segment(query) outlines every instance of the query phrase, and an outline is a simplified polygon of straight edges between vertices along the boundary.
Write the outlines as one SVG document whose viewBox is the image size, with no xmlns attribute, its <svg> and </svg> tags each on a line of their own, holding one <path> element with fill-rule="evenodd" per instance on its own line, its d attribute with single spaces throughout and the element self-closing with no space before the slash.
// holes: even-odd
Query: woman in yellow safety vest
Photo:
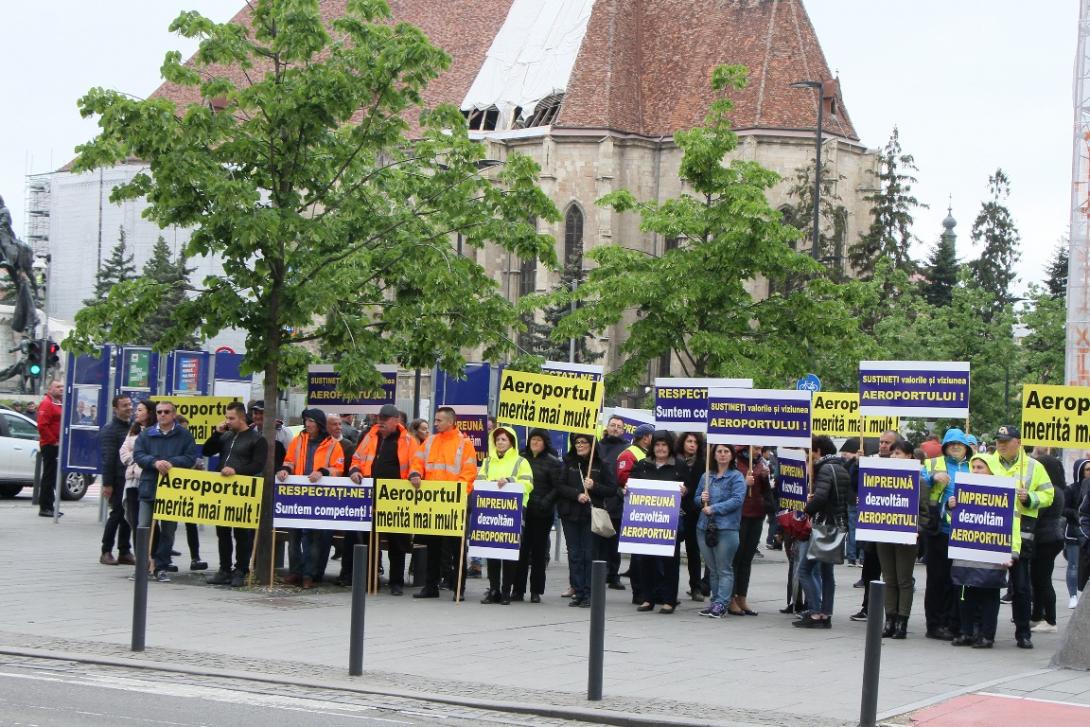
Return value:
<svg viewBox="0 0 1090 727">
<path fill-rule="evenodd" d="M 518 453 L 517 437 L 513 429 L 501 425 L 491 431 L 488 442 L 489 454 L 483 462 L 479 470 L 477 479 L 483 481 L 495 481 L 501 489 L 508 483 L 519 483 L 524 485 L 522 503 L 523 509 L 533 487 L 533 472 L 528 461 Z M 482 604 L 510 605 L 512 588 L 519 560 L 502 560 L 495 558 L 487 558 L 487 573 L 489 581 L 489 590 L 481 601 Z"/>
<path fill-rule="evenodd" d="M 993 647 L 996 633 L 1000 606 L 1000 591 L 1006 584 L 1008 569 L 1019 556 L 1021 545 L 1021 516 L 1016 510 L 1013 519 L 1011 560 L 1002 564 L 953 559 L 951 569 L 952 582 L 957 589 L 961 633 L 951 641 L 953 646 L 967 646 L 984 649 Z M 990 475 L 1001 471 L 994 454 L 976 454 L 970 460 L 970 471 L 975 474 Z M 946 509 L 953 510 L 958 505 L 954 493 L 954 483 L 950 482 L 944 494 Z M 950 516 L 947 511 L 944 518 L 949 522 Z"/>
</svg>

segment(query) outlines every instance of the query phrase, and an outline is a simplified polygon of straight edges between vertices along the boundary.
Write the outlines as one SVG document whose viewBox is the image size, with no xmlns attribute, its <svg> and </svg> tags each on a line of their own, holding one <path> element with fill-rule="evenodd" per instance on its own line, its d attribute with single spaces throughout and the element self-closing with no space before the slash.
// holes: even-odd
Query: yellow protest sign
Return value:
<svg viewBox="0 0 1090 727">
<path fill-rule="evenodd" d="M 824 392 L 814 392 L 812 399 L 812 436 L 848 437 L 859 436 L 860 432 L 859 409 L 859 393 Z M 899 418 L 894 416 L 863 417 L 864 437 L 876 437 L 889 430 L 897 430 L 899 426 Z"/>
<path fill-rule="evenodd" d="M 231 477 L 225 477 L 218 473 L 178 468 L 172 468 L 168 473 L 161 475 L 156 491 L 154 518 L 159 520 L 255 529 L 259 526 L 263 480 L 261 476 L 238 475 Z"/>
<path fill-rule="evenodd" d="M 204 443 L 212 434 L 216 426 L 224 421 L 227 405 L 234 401 L 238 401 L 237 397 L 189 396 L 164 396 L 161 401 L 168 401 L 174 404 L 177 414 L 186 418 L 187 422 L 187 427 L 198 445 Z"/>
<path fill-rule="evenodd" d="M 1023 386 L 1021 438 L 1023 444 L 1058 447 L 1090 447 L 1090 387 L 1027 384 Z"/>
<path fill-rule="evenodd" d="M 408 480 L 377 479 L 375 485 L 374 526 L 377 531 L 398 533 L 463 537 L 465 530 L 466 504 L 467 499 L 462 482 L 422 481 L 419 488 L 414 488 Z"/>
<path fill-rule="evenodd" d="M 537 374 L 505 369 L 501 376 L 497 422 L 507 424 L 594 435 L 603 396 L 603 384 L 596 380 L 575 379 L 564 376 L 549 374 Z"/>
</svg>

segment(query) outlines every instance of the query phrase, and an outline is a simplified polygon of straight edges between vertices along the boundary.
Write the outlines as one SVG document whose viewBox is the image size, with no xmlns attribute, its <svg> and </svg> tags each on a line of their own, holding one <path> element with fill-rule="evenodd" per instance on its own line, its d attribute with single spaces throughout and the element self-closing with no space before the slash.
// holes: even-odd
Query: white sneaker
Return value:
<svg viewBox="0 0 1090 727">
<path fill-rule="evenodd" d="M 1078 603 L 1078 596 L 1070 596 L 1068 608 L 1071 609 L 1075 609 Z"/>
<path fill-rule="evenodd" d="M 1031 631 L 1035 633 L 1056 633 L 1058 630 L 1056 625 L 1042 621 L 1037 625 L 1032 627 Z"/>
</svg>

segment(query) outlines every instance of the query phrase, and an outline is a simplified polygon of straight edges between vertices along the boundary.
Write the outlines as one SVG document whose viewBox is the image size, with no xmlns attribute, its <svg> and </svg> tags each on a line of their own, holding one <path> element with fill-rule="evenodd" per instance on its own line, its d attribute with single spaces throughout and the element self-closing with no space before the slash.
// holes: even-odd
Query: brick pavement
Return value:
<svg viewBox="0 0 1090 727">
<path fill-rule="evenodd" d="M 837 614 L 831 631 L 799 631 L 780 613 L 786 567 L 781 553 L 766 551 L 766 558 L 755 563 L 749 603 L 762 615 L 714 621 L 697 617 L 698 605 L 686 601 L 674 616 L 635 613 L 628 592 L 608 591 L 604 709 L 740 724 L 844 725 L 858 719 L 864 628 L 846 618 L 858 608 L 862 592 L 850 587 L 861 571 L 838 567 Z M 484 583 L 470 580 L 465 604 L 455 604 L 446 599 L 421 601 L 382 593 L 368 599 L 364 684 L 513 702 L 589 706 L 585 699 L 589 610 L 568 608 L 558 594 L 566 584 L 566 568 L 554 562 L 549 569 L 547 594 L 542 605 L 479 606 Z M 185 572 L 186 556 L 174 584 L 150 584 L 146 659 L 334 680 L 347 671 L 350 592 L 327 585 L 312 593 L 282 588 L 267 592 L 208 587 Z M 25 496 L 0 503 L 0 527 L 11 564 L 2 591 L 6 621 L 0 629 L 0 645 L 128 657 L 132 590 L 128 569 L 98 565 L 97 502 L 67 503 L 61 524 L 37 517 Z M 892 716 L 987 685 L 994 693 L 1028 683 L 1015 677 L 1032 672 L 1067 675 L 1078 673 L 1046 671 L 1060 635 L 1038 635 L 1032 652 L 1015 649 L 1007 606 L 1001 614 L 1000 640 L 991 652 L 955 648 L 923 638 L 921 593 L 906 641 L 885 643 L 879 711 Z M 202 555 L 215 560 L 215 532 L 202 530 Z M 1057 568 L 1056 588 L 1063 594 L 1062 568 Z M 1071 612 L 1061 609 L 1061 630 Z M 184 552 L 184 536 L 175 541 Z"/>
</svg>

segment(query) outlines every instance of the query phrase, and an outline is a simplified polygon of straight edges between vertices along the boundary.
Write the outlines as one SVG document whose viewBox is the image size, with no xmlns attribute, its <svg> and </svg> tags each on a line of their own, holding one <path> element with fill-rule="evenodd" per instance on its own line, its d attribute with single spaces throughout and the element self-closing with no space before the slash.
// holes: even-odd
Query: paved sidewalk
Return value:
<svg viewBox="0 0 1090 727">
<path fill-rule="evenodd" d="M 861 570 L 838 567 L 837 614 L 830 632 L 792 629 L 789 616 L 780 615 L 786 566 L 781 552 L 768 552 L 754 564 L 750 603 L 761 615 L 716 621 L 697 617 L 698 605 L 686 600 L 674 616 L 635 613 L 628 592 L 608 591 L 604 701 L 596 704 L 585 701 L 589 610 L 569 608 L 559 594 L 566 585 L 566 567 L 552 563 L 543 605 L 480 606 L 485 583 L 471 580 L 463 605 L 444 599 L 423 601 L 381 593 L 368 599 L 364 678 L 349 680 L 347 673 L 350 591 L 330 585 L 309 593 L 290 588 L 259 592 L 204 586 L 203 577 L 187 575 L 188 553 L 177 560 L 183 571 L 169 584 L 149 583 L 148 650 L 143 656 L 129 653 L 132 591 L 128 568 L 99 566 L 98 502 L 67 503 L 59 526 L 39 517 L 26 496 L 0 502 L 0 525 L 10 565 L 3 591 L 5 622 L 0 627 L 0 646 L 32 648 L 72 654 L 96 655 L 350 683 L 374 689 L 408 690 L 514 703 L 600 708 L 646 715 L 665 715 L 693 722 L 762 725 L 835 725 L 856 723 L 859 710 L 864 628 L 846 617 L 858 609 L 863 591 L 851 587 Z M 993 651 L 958 649 L 923 637 L 922 596 L 919 592 L 908 640 L 884 644 L 879 712 L 889 718 L 967 693 L 985 691 L 1025 696 L 1066 694 L 1065 701 L 1086 700 L 1090 686 L 1079 672 L 1049 672 L 1046 665 L 1059 642 L 1059 634 L 1038 634 L 1034 651 L 1015 649 L 1008 606 L 1001 613 L 1000 637 Z M 216 565 L 215 531 L 202 529 L 202 556 Z M 1067 605 L 1060 560 L 1055 585 Z M 1061 608 L 1061 633 L 1071 611 Z M 179 532 L 176 548 L 185 552 L 185 537 Z M 1016 676 L 1036 672 L 1039 683 Z"/>
</svg>

